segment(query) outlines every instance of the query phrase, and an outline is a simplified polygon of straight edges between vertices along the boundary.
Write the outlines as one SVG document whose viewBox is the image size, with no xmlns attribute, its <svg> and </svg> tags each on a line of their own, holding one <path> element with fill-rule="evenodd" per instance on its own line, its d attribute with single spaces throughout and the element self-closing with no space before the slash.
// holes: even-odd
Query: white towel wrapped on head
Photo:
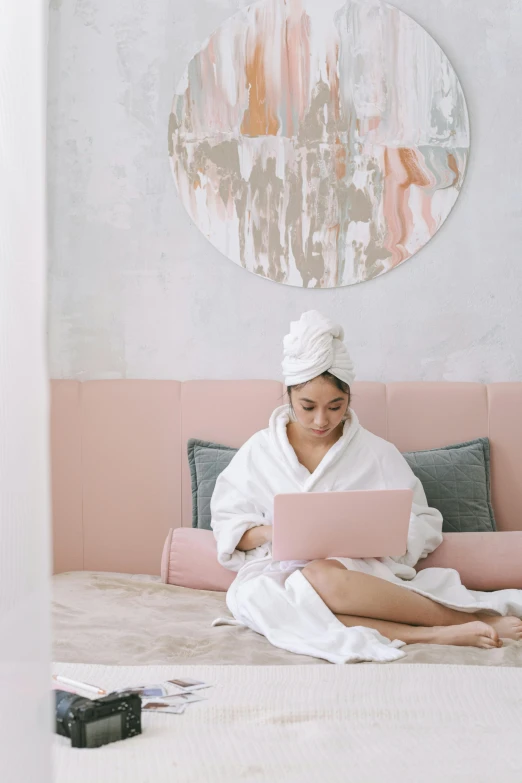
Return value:
<svg viewBox="0 0 522 783">
<path fill-rule="evenodd" d="M 282 365 L 285 384 L 291 386 L 307 382 L 327 371 L 350 386 L 355 378 L 353 363 L 343 342 L 344 330 L 340 325 L 334 323 L 315 310 L 304 312 L 298 321 L 291 322 L 290 332 L 284 339 L 284 353 Z"/>
</svg>

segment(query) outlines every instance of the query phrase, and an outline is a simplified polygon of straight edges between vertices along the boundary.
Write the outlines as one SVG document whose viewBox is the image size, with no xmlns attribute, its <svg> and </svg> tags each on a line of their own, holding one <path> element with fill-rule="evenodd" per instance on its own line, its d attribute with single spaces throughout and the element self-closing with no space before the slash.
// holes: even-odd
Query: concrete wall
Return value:
<svg viewBox="0 0 522 783">
<path fill-rule="evenodd" d="M 221 22 L 246 3 L 239 0 L 141 0 L 51 0 L 49 53 L 50 369 L 53 378 L 97 379 L 106 378 L 280 378 L 281 340 L 290 322 L 306 309 L 317 308 L 343 324 L 360 380 L 458 380 L 481 381 L 520 380 L 522 376 L 522 106 L 520 84 L 522 69 L 522 0 L 397 0 L 395 5 L 413 17 L 437 40 L 454 66 L 465 93 L 470 114 L 472 138 L 471 156 L 464 188 L 451 215 L 433 240 L 404 265 L 380 278 L 351 287 L 326 290 L 306 290 L 279 285 L 246 272 L 219 254 L 193 225 L 177 197 L 167 155 L 167 125 L 174 89 L 188 60 Z"/>
</svg>

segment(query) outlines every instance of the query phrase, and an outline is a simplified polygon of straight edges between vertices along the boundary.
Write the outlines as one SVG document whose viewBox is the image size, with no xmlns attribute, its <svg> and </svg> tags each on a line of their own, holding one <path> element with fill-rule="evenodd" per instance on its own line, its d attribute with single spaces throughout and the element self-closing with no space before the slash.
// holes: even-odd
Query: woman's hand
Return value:
<svg viewBox="0 0 522 783">
<path fill-rule="evenodd" d="M 241 551 L 247 551 L 252 550 L 272 540 L 272 529 L 271 525 L 258 525 L 246 531 L 237 545 L 236 548 Z"/>
</svg>

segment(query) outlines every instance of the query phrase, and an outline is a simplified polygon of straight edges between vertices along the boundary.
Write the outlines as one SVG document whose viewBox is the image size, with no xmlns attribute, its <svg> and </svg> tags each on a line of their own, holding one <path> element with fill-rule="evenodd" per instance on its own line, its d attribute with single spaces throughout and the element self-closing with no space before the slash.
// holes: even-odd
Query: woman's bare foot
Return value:
<svg viewBox="0 0 522 783">
<path fill-rule="evenodd" d="M 481 621 L 488 624 L 490 626 L 498 633 L 499 638 L 503 638 L 517 640 L 522 640 L 522 620 L 513 616 L 496 616 L 494 617 L 481 615 Z"/>
<path fill-rule="evenodd" d="M 471 646 L 488 649 L 500 647 L 502 646 L 497 630 L 487 623 L 480 621 L 473 621 L 466 623 L 457 625 L 434 627 L 429 631 L 433 631 L 428 643 L 444 645 Z"/>
</svg>

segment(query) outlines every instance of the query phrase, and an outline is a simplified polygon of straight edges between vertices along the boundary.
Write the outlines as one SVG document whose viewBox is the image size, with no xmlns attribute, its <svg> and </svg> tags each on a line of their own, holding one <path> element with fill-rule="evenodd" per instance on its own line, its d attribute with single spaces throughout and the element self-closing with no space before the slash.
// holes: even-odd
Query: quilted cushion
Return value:
<svg viewBox="0 0 522 783">
<path fill-rule="evenodd" d="M 192 501 L 192 527 L 211 530 L 210 521 L 211 521 L 210 502 L 218 475 L 228 466 L 238 449 L 214 443 L 195 439 L 189 439 L 187 446 L 189 463 L 191 475 Z"/>
<path fill-rule="evenodd" d="M 404 457 L 422 484 L 430 507 L 438 509 L 443 515 L 443 532 L 477 532 L 496 531 L 496 526 L 490 496 L 490 449 L 488 437 L 432 450 L 403 453 Z"/>
<path fill-rule="evenodd" d="M 489 441 L 486 437 L 475 440 L 427 451 L 409 452 L 403 454 L 415 475 L 419 478 L 424 488 L 429 506 L 438 509 L 444 517 L 443 532 L 480 532 L 497 530 L 490 499 L 490 458 Z M 206 441 L 191 439 L 188 443 L 188 452 L 192 483 L 193 511 L 192 527 L 210 530 L 210 502 L 217 478 L 232 459 L 237 449 Z"/>
</svg>

